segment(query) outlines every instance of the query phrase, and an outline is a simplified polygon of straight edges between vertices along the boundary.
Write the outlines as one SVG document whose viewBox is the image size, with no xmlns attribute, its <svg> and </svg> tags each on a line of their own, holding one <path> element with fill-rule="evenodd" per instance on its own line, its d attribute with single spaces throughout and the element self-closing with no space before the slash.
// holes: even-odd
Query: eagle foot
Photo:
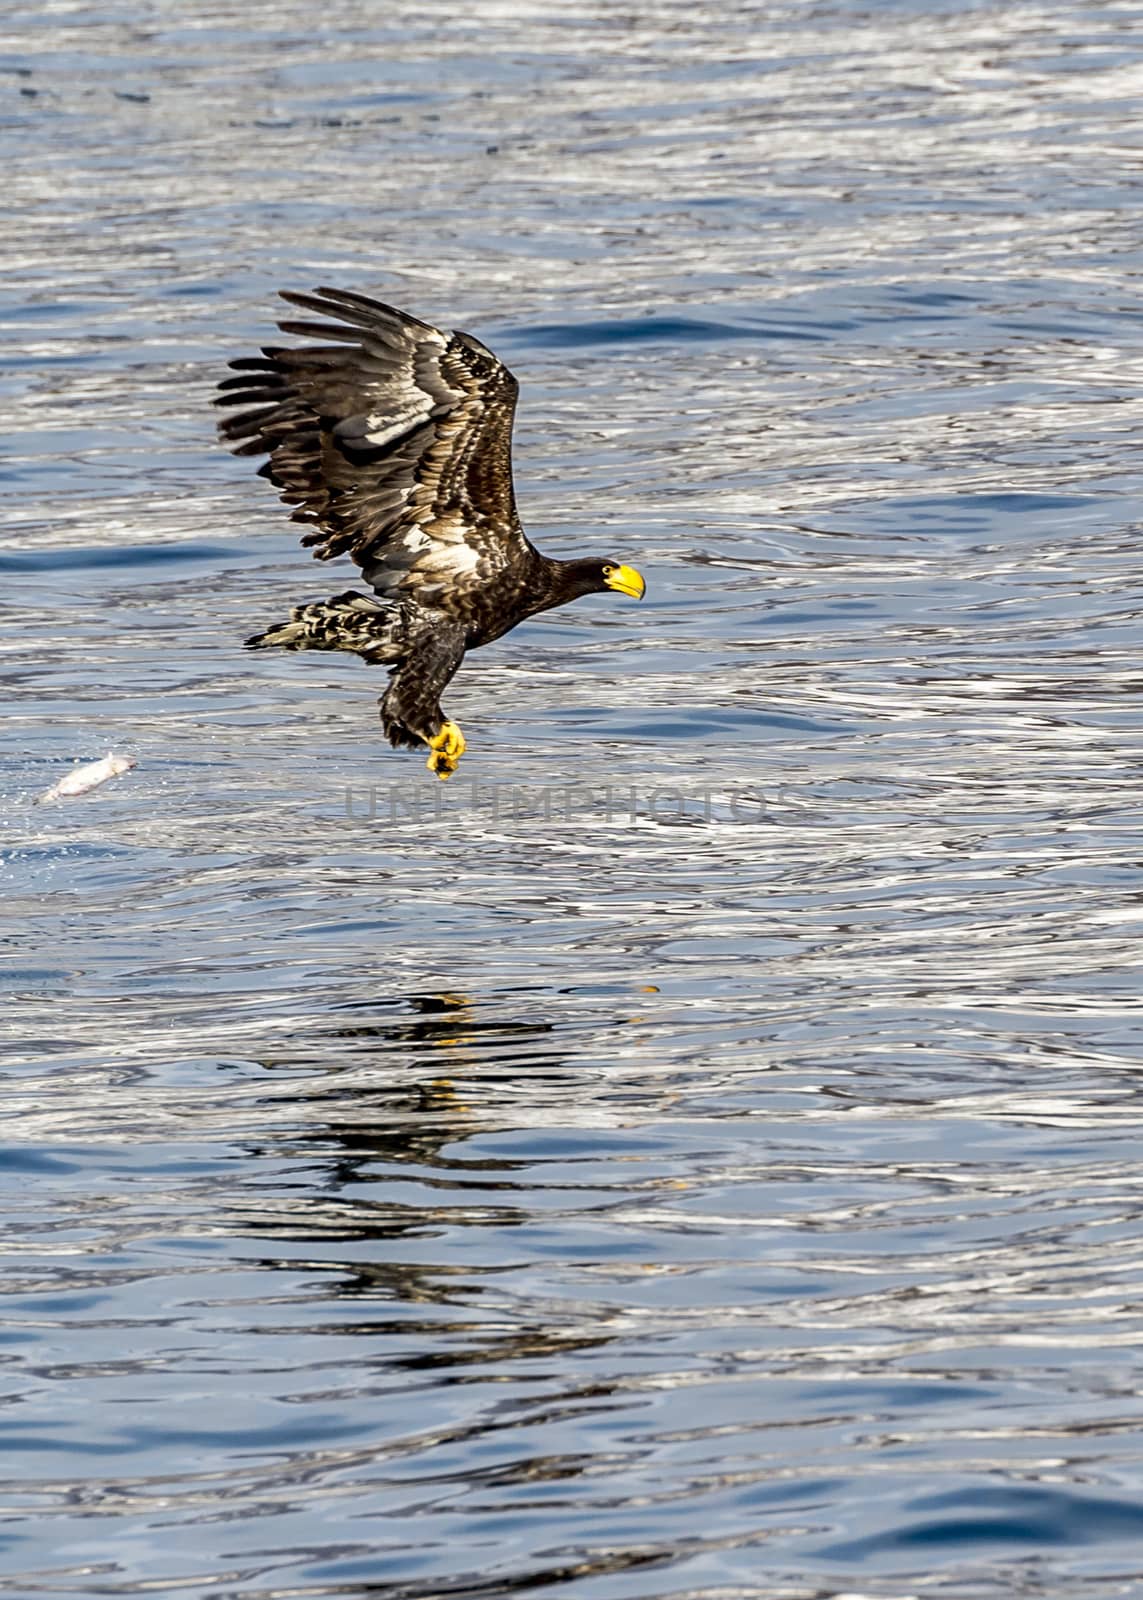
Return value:
<svg viewBox="0 0 1143 1600">
<path fill-rule="evenodd" d="M 431 752 L 426 765 L 443 781 L 454 773 L 466 748 L 466 742 L 458 725 L 450 721 L 445 721 L 436 735 L 427 741 Z"/>
</svg>

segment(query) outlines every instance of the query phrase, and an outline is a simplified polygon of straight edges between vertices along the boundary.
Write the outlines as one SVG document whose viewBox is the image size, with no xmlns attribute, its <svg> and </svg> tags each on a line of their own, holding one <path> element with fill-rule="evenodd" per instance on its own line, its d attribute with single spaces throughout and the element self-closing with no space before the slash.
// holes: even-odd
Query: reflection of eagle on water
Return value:
<svg viewBox="0 0 1143 1600">
<path fill-rule="evenodd" d="M 357 293 L 324 288 L 312 296 L 283 291 L 284 300 L 334 320 L 334 324 L 284 320 L 282 332 L 321 339 L 323 344 L 274 348 L 229 363 L 240 374 L 223 382 L 217 404 L 247 407 L 221 424 L 220 431 L 240 455 L 269 454 L 260 471 L 278 488 L 296 520 L 317 525 L 303 540 L 321 560 L 348 553 L 378 598 L 351 592 L 294 609 L 290 620 L 248 641 L 253 646 L 350 651 L 392 670 L 381 704 L 382 727 L 394 746 L 429 746 L 429 767 L 444 779 L 454 771 L 466 745 L 459 728 L 440 710 L 440 696 L 468 650 L 487 644 L 533 614 L 608 588 L 641 599 L 645 583 L 635 570 L 609 558 L 557 561 L 538 553 L 524 534 L 514 504 L 510 450 L 517 385 L 511 374 L 478 340 L 462 332 L 445 332 Z"/>
</svg>

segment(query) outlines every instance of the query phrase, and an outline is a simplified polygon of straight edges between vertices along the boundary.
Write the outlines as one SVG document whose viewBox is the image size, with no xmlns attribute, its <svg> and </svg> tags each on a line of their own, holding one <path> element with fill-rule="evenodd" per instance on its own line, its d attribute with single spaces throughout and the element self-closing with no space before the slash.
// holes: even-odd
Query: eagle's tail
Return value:
<svg viewBox="0 0 1143 1600">
<path fill-rule="evenodd" d="M 391 664 L 401 659 L 407 647 L 407 621 L 402 606 L 349 591 L 329 600 L 293 608 L 289 621 L 245 640 L 246 647 L 251 649 L 277 647 L 293 650 L 340 650 L 357 654 L 372 662 Z"/>
</svg>

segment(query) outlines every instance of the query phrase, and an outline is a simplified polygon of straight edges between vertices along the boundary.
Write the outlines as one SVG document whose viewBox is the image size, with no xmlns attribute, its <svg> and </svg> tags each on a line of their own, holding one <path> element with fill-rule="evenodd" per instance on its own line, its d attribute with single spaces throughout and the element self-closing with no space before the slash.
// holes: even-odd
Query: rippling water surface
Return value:
<svg viewBox="0 0 1143 1600">
<path fill-rule="evenodd" d="M 1143 263 L 1142 6 L 1069 0 L 540 7 L 530 0 L 383 6 L 49 1 L 0 18 L 6 364 L 0 558 L 4 579 L 3 1184 L 0 1236 L 0 1591 L 19 1595 L 492 1596 L 524 1591 L 589 1599 L 1143 1595 L 1139 922 L 1141 734 L 1139 279 Z M 214 445 L 208 395 L 226 360 L 267 337 L 277 286 L 361 287 L 490 342 L 522 380 L 517 466 L 524 520 L 548 551 L 613 553 L 645 570 L 646 603 L 599 597 L 525 626 L 468 663 L 448 696 L 471 749 L 447 790 L 380 741 L 376 676 L 349 658 L 244 655 L 243 637 L 354 575 L 309 564 L 268 488 Z M 70 762 L 129 751 L 136 771 L 81 801 L 33 804 Z"/>
</svg>

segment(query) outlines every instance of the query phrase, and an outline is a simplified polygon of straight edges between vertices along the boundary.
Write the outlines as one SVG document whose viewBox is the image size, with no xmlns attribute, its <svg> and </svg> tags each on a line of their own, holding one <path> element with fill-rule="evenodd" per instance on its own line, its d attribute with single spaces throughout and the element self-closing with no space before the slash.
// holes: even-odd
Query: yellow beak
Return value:
<svg viewBox="0 0 1143 1600">
<path fill-rule="evenodd" d="M 642 575 L 635 569 L 629 566 L 623 565 L 611 570 L 605 580 L 609 588 L 621 593 L 640 600 L 644 597 L 646 586 Z"/>
</svg>

